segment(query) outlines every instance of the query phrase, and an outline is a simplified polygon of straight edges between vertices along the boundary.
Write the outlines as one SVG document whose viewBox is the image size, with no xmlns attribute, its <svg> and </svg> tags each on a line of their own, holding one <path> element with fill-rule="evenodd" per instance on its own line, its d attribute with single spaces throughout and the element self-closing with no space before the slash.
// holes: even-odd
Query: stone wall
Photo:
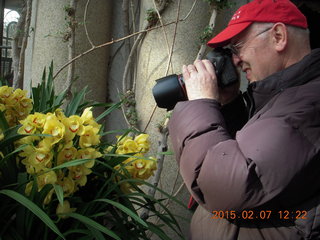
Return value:
<svg viewBox="0 0 320 240">
<path fill-rule="evenodd" d="M 63 40 L 67 29 L 67 24 L 65 7 L 68 7 L 70 1 L 64 0 L 55 1 L 47 0 L 33 0 L 31 28 L 26 55 L 26 61 L 24 81 L 24 86 L 29 87 L 32 81 L 33 86 L 38 83 L 41 79 L 44 67 L 48 67 L 52 60 L 54 65 L 54 72 L 58 71 L 68 60 L 68 43 Z M 105 47 L 89 54 L 81 58 L 75 62 L 75 76 L 76 80 L 72 90 L 77 91 L 88 85 L 91 92 L 88 97 L 91 99 L 104 102 L 106 99 L 107 73 L 109 48 Z M 110 26 L 112 5 L 112 1 L 107 1 L 91 0 L 87 14 L 87 27 L 89 35 L 95 45 L 104 43 L 110 40 Z M 78 1 L 76 16 L 79 25 L 76 30 L 75 51 L 75 56 L 91 48 L 86 36 L 83 24 L 83 20 L 85 5 L 86 1 Z M 67 67 L 56 77 L 56 89 L 60 91 L 66 88 Z"/>
</svg>

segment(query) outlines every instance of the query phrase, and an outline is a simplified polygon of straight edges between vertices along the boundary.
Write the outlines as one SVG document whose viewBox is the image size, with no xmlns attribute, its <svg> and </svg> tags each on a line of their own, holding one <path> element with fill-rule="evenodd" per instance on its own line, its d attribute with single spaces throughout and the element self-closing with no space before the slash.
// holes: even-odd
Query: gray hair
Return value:
<svg viewBox="0 0 320 240">
<path fill-rule="evenodd" d="M 306 29 L 290 25 L 286 25 L 286 26 L 288 30 L 289 37 L 291 41 L 295 41 L 301 44 L 308 43 L 310 42 L 309 37 L 310 33 L 309 29 Z M 260 31 L 263 29 L 271 28 L 274 24 L 275 23 L 267 23 L 255 22 L 252 26 L 255 32 L 256 31 Z"/>
</svg>

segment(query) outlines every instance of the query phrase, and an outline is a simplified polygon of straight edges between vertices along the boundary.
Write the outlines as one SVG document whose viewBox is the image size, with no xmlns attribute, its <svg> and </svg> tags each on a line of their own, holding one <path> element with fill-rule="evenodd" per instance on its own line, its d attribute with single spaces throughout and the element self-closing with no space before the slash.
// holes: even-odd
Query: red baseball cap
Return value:
<svg viewBox="0 0 320 240">
<path fill-rule="evenodd" d="M 240 7 L 235 13 L 229 22 L 227 28 L 226 28 L 207 43 L 212 48 L 228 45 L 231 39 L 240 33 L 253 23 L 256 22 L 268 22 L 273 23 L 280 22 L 285 24 L 303 28 L 307 28 L 308 26 L 306 17 L 302 14 L 298 8 L 292 2 L 288 0 L 254 0 L 247 4 Z"/>
</svg>

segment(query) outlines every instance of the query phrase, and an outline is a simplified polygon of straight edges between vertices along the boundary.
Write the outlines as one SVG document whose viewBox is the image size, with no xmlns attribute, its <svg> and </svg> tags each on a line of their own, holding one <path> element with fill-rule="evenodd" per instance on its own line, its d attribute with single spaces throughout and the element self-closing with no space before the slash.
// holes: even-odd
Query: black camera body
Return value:
<svg viewBox="0 0 320 240">
<path fill-rule="evenodd" d="M 156 85 L 153 87 L 152 92 L 158 107 L 162 108 L 166 108 L 168 111 L 173 109 L 177 102 L 182 101 L 188 100 L 184 82 L 182 74 L 173 74 L 156 80 Z M 209 52 L 206 57 L 215 67 L 215 71 L 217 78 L 219 87 L 224 88 L 233 84 L 239 81 L 239 76 L 237 71 L 232 61 L 232 54 L 230 49 L 226 48 L 216 48 Z"/>
</svg>

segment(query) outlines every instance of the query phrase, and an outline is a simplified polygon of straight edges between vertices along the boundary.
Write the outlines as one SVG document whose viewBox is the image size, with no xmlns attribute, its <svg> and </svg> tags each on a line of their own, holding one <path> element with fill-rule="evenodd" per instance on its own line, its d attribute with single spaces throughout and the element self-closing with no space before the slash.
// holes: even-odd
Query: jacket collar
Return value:
<svg viewBox="0 0 320 240">
<path fill-rule="evenodd" d="M 290 87 L 297 86 L 304 84 L 314 79 L 315 77 L 320 76 L 320 70 L 319 66 L 320 62 L 320 49 L 316 49 L 311 51 L 311 53 L 307 55 L 300 61 L 292 65 L 287 68 L 273 74 L 263 80 L 251 83 L 248 87 L 248 93 L 253 105 L 250 110 L 250 116 L 258 111 L 274 96 L 278 93 Z"/>
</svg>

